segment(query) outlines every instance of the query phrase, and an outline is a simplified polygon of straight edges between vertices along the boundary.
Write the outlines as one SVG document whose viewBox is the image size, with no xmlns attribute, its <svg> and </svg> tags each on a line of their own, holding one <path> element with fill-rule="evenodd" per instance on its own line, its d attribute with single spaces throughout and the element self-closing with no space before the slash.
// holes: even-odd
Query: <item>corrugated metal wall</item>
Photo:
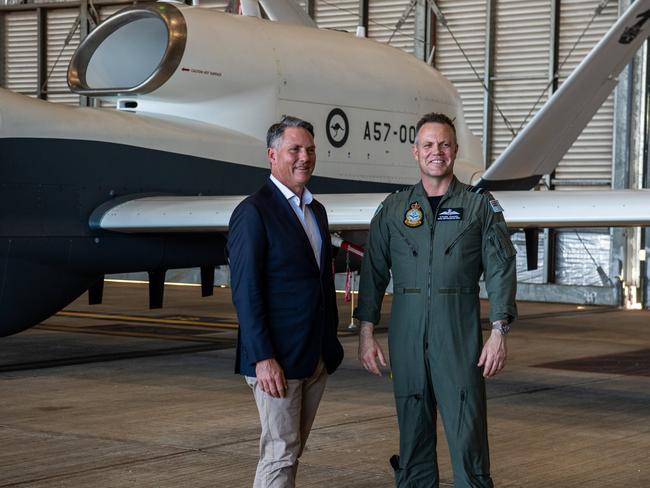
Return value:
<svg viewBox="0 0 650 488">
<path fill-rule="evenodd" d="M 38 39 L 36 11 L 20 11 L 18 12 L 8 12 L 5 17 L 5 47 L 6 51 L 5 62 L 5 86 L 11 90 L 32 96 L 36 96 L 37 90 Z"/>
<path fill-rule="evenodd" d="M 484 67 L 486 43 L 486 15 L 487 9 L 485 0 L 441 0 L 437 2 L 444 14 L 451 30 L 479 75 L 479 80 L 471 70 L 468 63 L 447 29 L 439 23 L 436 24 L 435 66 L 451 80 L 459 91 L 463 102 L 465 117 L 473 133 L 479 137 L 483 137 L 483 115 L 484 93 L 482 82 L 485 71 Z"/>
<path fill-rule="evenodd" d="M 493 127 L 490 156 L 490 160 L 496 159 L 530 118 L 537 99 L 542 95 L 541 104 L 537 104 L 537 109 L 548 99 L 546 89 L 549 77 L 551 6 L 550 0 L 498 0 L 496 7 L 495 54 L 493 86 L 493 98 L 505 118 L 497 110 L 493 112 Z"/>
<path fill-rule="evenodd" d="M 314 18 L 317 24 L 320 28 L 324 28 L 347 31 L 354 33 L 359 22 L 359 0 L 316 0 L 314 12 Z"/>
<path fill-rule="evenodd" d="M 492 97 L 491 138 L 487 143 L 490 162 L 496 158 L 550 96 L 551 67 L 554 44 L 552 37 L 552 20 L 553 0 L 495 0 L 494 5 L 494 65 L 491 81 Z M 601 108 L 559 165 L 553 182 L 560 189 L 578 186 L 609 187 L 611 179 L 613 117 L 613 96 Z M 438 21 L 436 27 L 435 65 L 453 82 L 460 92 L 471 129 L 481 138 L 484 134 L 484 105 L 487 95 L 445 27 Z M 437 3 L 448 21 L 451 29 L 481 77 L 484 76 L 487 39 L 486 0 L 439 0 Z M 578 39 L 601 2 L 597 0 L 561 0 L 559 11 L 558 60 L 563 61 Z M 617 17 L 618 1 L 610 0 L 604 10 L 595 19 L 559 71 L 559 84 L 563 81 L 609 28 Z"/>
<path fill-rule="evenodd" d="M 599 110 L 557 168 L 554 181 L 558 189 L 574 186 L 576 180 L 592 180 L 600 181 L 600 186 L 608 188 L 611 184 L 613 127 L 614 119 L 613 96 L 610 96 Z M 559 56 L 560 62 L 565 59 L 586 25 L 590 21 L 599 2 L 592 0 L 562 0 L 560 10 L 560 25 Z M 601 38 L 617 17 L 618 1 L 610 1 L 605 9 L 595 20 L 559 71 L 560 82 L 564 81 L 572 70 Z"/>
<path fill-rule="evenodd" d="M 372 0 L 369 2 L 368 25 L 368 37 L 384 43 L 389 43 L 391 46 L 402 49 L 407 52 L 413 53 L 415 48 L 415 8 L 410 7 L 414 4 L 408 0 Z M 395 30 L 398 22 L 404 14 L 405 19 L 398 30 Z"/>
<path fill-rule="evenodd" d="M 46 87 L 47 99 L 53 102 L 75 104 L 79 104 L 79 96 L 70 92 L 67 83 L 67 69 L 71 58 L 80 41 L 80 33 L 79 26 L 76 22 L 80 11 L 76 8 L 70 9 L 57 9 L 49 11 L 47 17 L 47 72 L 49 76 Z M 65 42 L 72 31 L 74 33 L 66 47 Z"/>
</svg>

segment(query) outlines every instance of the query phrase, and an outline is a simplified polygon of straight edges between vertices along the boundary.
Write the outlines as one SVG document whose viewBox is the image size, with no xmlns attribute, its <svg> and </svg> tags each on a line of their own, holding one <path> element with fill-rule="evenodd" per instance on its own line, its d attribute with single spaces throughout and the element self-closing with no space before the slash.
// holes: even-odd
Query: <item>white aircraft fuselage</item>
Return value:
<svg viewBox="0 0 650 488">
<path fill-rule="evenodd" d="M 0 88 L 0 336 L 16 333 L 43 321 L 90 288 L 92 301 L 100 301 L 104 274 L 140 271 L 150 272 L 152 305 L 160 306 L 165 269 L 201 266 L 204 292 L 209 293 L 214 266 L 226 263 L 224 223 L 237 199 L 255 191 L 269 175 L 265 139 L 267 128 L 286 114 L 301 117 L 314 124 L 318 163 L 309 187 L 327 202 L 333 227 L 343 229 L 367 228 L 372 212 L 382 195 L 418 181 L 420 173 L 411 153 L 417 119 L 426 112 L 443 112 L 454 119 L 460 148 L 454 171 L 461 180 L 470 183 L 479 178 L 483 168 L 479 140 L 467 129 L 458 92 L 439 72 L 405 53 L 382 44 L 343 33 L 226 14 L 214 10 L 162 3 L 125 8 L 100 25 L 85 39 L 73 57 L 67 77 L 75 92 L 116 102 L 118 109 L 76 108 L 35 100 Z M 641 18 L 625 38 L 638 43 L 647 36 L 644 14 L 631 16 Z M 514 188 L 530 188 L 538 177 L 536 172 L 520 170 Z M 531 227 L 537 222 L 522 204 L 518 222 Z M 650 0 L 637 0 L 631 9 L 650 9 Z M 368 194 L 350 214 L 354 194 Z M 647 193 L 634 206 L 647 210 Z M 636 224 L 644 222 L 645 215 L 627 219 Z M 503 181 L 508 176 L 502 171 L 493 182 Z M 553 214 L 540 221 L 552 225 Z M 549 207 L 538 198 L 537 208 Z M 608 224 L 596 218 L 592 225 Z M 580 216 L 569 221 L 579 224 Z"/>
</svg>

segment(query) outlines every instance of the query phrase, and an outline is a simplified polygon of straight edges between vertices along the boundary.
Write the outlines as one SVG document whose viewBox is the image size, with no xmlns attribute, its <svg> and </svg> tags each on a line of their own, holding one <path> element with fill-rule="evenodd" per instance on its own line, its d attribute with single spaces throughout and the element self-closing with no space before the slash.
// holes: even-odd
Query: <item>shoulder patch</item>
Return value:
<svg viewBox="0 0 650 488">
<path fill-rule="evenodd" d="M 469 185 L 468 187 L 467 185 L 466 191 L 473 193 L 481 194 L 485 192 L 484 188 L 480 187 L 473 186 Z"/>
<path fill-rule="evenodd" d="M 503 211 L 503 209 L 497 199 L 491 199 L 489 202 L 491 208 L 494 213 L 504 212 Z"/>
</svg>

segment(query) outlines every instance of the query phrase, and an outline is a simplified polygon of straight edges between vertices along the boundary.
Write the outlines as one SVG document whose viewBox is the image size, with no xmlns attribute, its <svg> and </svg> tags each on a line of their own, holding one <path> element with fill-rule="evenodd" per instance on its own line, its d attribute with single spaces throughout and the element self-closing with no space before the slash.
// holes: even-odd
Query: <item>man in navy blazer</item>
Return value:
<svg viewBox="0 0 650 488">
<path fill-rule="evenodd" d="M 303 450 L 325 387 L 327 375 L 333 373 L 342 360 L 343 352 L 337 337 L 338 316 L 332 268 L 331 243 L 325 209 L 306 188 L 316 163 L 313 126 L 309 123 L 293 117 L 285 117 L 282 121 L 271 126 L 267 135 L 267 153 L 271 168 L 270 178 L 261 189 L 244 200 L 234 211 L 229 224 L 228 250 L 230 263 L 232 294 L 240 323 L 235 372 L 242 374 L 253 391 L 261 421 L 260 456 L 254 484 L 255 488 L 294 487 L 298 461 Z"/>
</svg>

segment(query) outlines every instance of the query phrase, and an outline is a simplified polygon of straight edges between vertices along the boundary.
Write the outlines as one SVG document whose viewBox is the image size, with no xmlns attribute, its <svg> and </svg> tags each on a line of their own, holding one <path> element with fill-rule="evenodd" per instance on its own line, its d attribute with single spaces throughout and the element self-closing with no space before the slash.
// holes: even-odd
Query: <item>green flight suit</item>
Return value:
<svg viewBox="0 0 650 488">
<path fill-rule="evenodd" d="M 490 303 L 490 320 L 513 320 L 517 315 L 515 302 L 516 282 L 515 254 L 499 204 L 488 192 L 462 184 L 455 177 L 435 210 L 431 208 L 422 183 L 387 197 L 371 222 L 369 238 L 361 273 L 357 319 L 378 324 L 384 294 L 392 273 L 394 294 L 389 332 L 389 349 L 400 435 L 400 456 L 395 478 L 397 487 L 437 487 L 439 482 L 436 454 L 436 407 L 440 410 L 450 450 L 456 488 L 491 487 L 487 431 L 485 385 L 482 370 L 477 365 L 483 344 L 480 322 L 479 279 L 483 272 Z"/>
</svg>

